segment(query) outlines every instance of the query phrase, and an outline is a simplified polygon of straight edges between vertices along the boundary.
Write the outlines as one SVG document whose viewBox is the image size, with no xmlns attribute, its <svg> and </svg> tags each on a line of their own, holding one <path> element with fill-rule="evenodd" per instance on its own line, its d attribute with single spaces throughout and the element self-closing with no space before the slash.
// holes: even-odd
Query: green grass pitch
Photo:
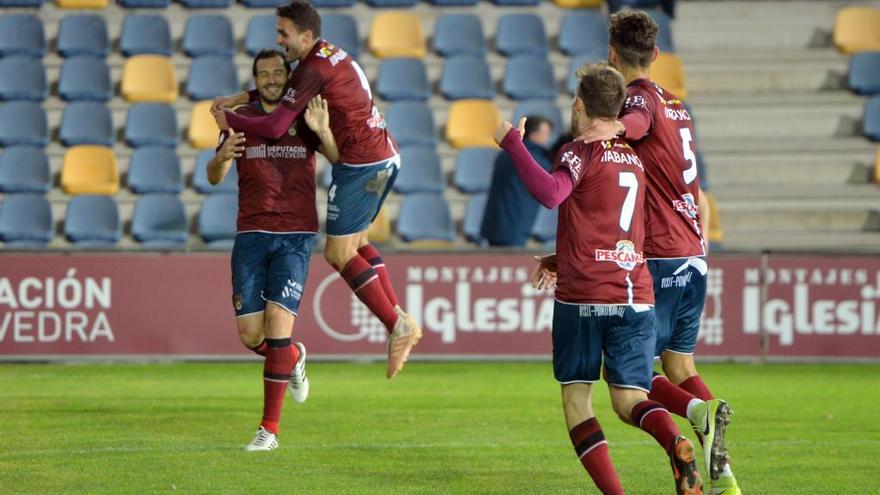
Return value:
<svg viewBox="0 0 880 495">
<path fill-rule="evenodd" d="M 598 493 L 574 456 L 564 425 L 558 390 L 548 363 L 412 363 L 393 382 L 384 379 L 384 364 L 311 363 L 309 369 L 312 391 L 307 404 L 285 403 L 279 449 L 266 453 L 243 453 L 242 448 L 251 438 L 261 417 L 261 367 L 260 363 L 115 365 L 0 365 L 0 493 L 171 493 L 424 494 L 565 494 Z M 701 365 L 702 375 L 718 395 L 729 399 L 736 411 L 728 435 L 734 470 L 746 494 L 799 494 L 878 493 L 880 366 L 836 365 L 724 365 Z M 596 408 L 627 494 L 674 494 L 670 470 L 661 450 L 646 433 L 622 424 L 611 411 L 605 385 L 596 386 Z"/>
</svg>

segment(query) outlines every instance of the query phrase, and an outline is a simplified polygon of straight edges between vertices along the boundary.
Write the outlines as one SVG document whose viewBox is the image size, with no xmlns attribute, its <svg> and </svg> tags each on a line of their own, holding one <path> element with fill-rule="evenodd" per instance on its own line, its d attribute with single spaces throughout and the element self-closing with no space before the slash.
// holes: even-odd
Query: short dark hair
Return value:
<svg viewBox="0 0 880 495">
<path fill-rule="evenodd" d="M 257 74 L 257 63 L 259 60 L 272 58 L 275 57 L 279 57 L 282 61 L 287 74 L 291 73 L 291 68 L 289 63 L 286 59 L 281 51 L 277 50 L 271 50 L 267 49 L 265 50 L 261 50 L 255 57 L 253 61 L 252 68 L 252 73 L 255 78 Z"/>
<path fill-rule="evenodd" d="M 277 7 L 276 12 L 276 16 L 288 19 L 293 22 L 300 31 L 311 31 L 315 39 L 321 38 L 321 18 L 316 8 L 309 1 L 295 0 L 288 4 Z"/>
<path fill-rule="evenodd" d="M 623 76 L 611 66 L 605 63 L 595 63 L 585 65 L 578 70 L 576 75 L 579 79 L 579 84 L 577 90 L 577 96 L 583 100 L 588 117 L 613 119 L 617 117 L 620 112 L 627 95 L 626 86 Z"/>
<path fill-rule="evenodd" d="M 642 11 L 624 10 L 610 16 L 609 33 L 610 45 L 614 48 L 623 65 L 641 68 L 650 66 L 659 30 L 657 23 L 646 13 Z"/>
<path fill-rule="evenodd" d="M 552 130 L 554 126 L 550 120 L 538 115 L 529 115 L 525 118 L 527 118 L 524 130 L 524 137 L 527 138 L 533 133 L 538 131 L 542 124 L 548 124 Z"/>
</svg>

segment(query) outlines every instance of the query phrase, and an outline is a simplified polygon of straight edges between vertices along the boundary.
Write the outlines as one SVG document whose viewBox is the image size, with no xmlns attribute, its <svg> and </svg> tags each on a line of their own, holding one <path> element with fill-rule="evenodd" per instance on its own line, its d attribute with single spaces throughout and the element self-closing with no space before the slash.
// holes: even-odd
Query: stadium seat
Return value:
<svg viewBox="0 0 880 495">
<path fill-rule="evenodd" d="M 43 101 L 48 95 L 48 88 L 45 71 L 42 63 L 39 59 L 28 56 L 9 56 L 0 59 L 0 99 L 7 100 L 20 100 Z"/>
<path fill-rule="evenodd" d="M 206 55 L 222 55 L 230 58 L 235 54 L 234 37 L 231 23 L 225 15 L 206 14 L 188 16 L 185 28 L 182 45 L 184 52 L 191 57 L 196 57 Z"/>
<path fill-rule="evenodd" d="M 462 230 L 465 238 L 469 241 L 478 244 L 483 244 L 484 240 L 481 234 L 481 228 L 487 202 L 488 194 L 484 193 L 471 195 L 465 208 Z"/>
<path fill-rule="evenodd" d="M 130 102 L 149 102 L 172 103 L 178 98 L 178 82 L 172 61 L 169 57 L 154 55 L 142 55 L 129 58 L 125 63 L 122 74 L 121 95 Z"/>
<path fill-rule="evenodd" d="M 388 101 L 407 100 L 427 100 L 431 95 L 431 88 L 424 63 L 420 59 L 402 58 L 391 58 L 383 60 L 380 64 L 376 89 L 380 97 Z"/>
<path fill-rule="evenodd" d="M 839 51 L 846 54 L 853 54 L 868 51 L 880 51 L 880 9 L 868 6 L 848 6 L 841 8 L 838 12 L 833 31 L 833 42 Z"/>
<path fill-rule="evenodd" d="M 356 60 L 361 53 L 360 38 L 356 22 L 352 16 L 343 14 L 326 14 L 322 16 L 322 37 L 345 51 Z"/>
<path fill-rule="evenodd" d="M 440 91 L 445 98 L 450 100 L 471 99 L 492 99 L 495 95 L 489 67 L 482 57 L 473 55 L 456 55 L 445 60 L 439 86 Z"/>
<path fill-rule="evenodd" d="M 603 4 L 604 0 L 554 0 L 554 2 L 557 6 L 562 8 L 577 9 L 586 9 L 599 8 Z"/>
<path fill-rule="evenodd" d="M 125 140 L 131 147 L 150 146 L 161 146 L 172 147 L 176 146 L 179 140 L 179 134 L 176 111 L 172 106 L 158 103 L 141 103 L 130 106 L 127 116 L 125 131 Z"/>
<path fill-rule="evenodd" d="M 428 0 L 433 5 L 441 7 L 466 6 L 474 6 L 477 4 L 477 0 Z"/>
<path fill-rule="evenodd" d="M 571 95 L 575 93 L 579 82 L 576 73 L 579 68 L 586 64 L 604 61 L 607 59 L 608 52 L 607 48 L 590 53 L 578 55 L 572 58 L 569 65 L 568 74 L 567 88 Z"/>
<path fill-rule="evenodd" d="M 444 241 L 451 242 L 455 240 L 455 229 L 448 203 L 440 193 L 415 193 L 406 195 L 401 202 L 398 218 L 397 232 L 405 242 L 419 241 Z"/>
<path fill-rule="evenodd" d="M 137 55 L 159 55 L 170 56 L 172 52 L 172 43 L 169 25 L 163 16 L 155 14 L 130 14 L 124 18 L 119 44 L 121 52 L 127 57 Z"/>
<path fill-rule="evenodd" d="M 500 6 L 536 6 L 540 4 L 540 0 L 492 0 L 493 3 Z"/>
<path fill-rule="evenodd" d="M 470 54 L 482 57 L 486 51 L 486 46 L 482 24 L 479 17 L 473 14 L 453 13 L 455 14 L 441 14 L 436 23 L 433 40 L 434 50 L 442 57 L 463 54 Z"/>
<path fill-rule="evenodd" d="M 662 87 L 665 90 L 682 100 L 686 100 L 688 95 L 682 61 L 677 55 L 665 52 L 661 52 L 651 67 L 651 72 L 652 80 Z"/>
<path fill-rule="evenodd" d="M 503 15 L 499 20 L 496 32 L 496 47 L 499 52 L 506 56 L 528 53 L 543 55 L 547 53 L 548 44 L 545 30 L 542 19 L 535 14 L 527 13 L 516 13 Z"/>
<path fill-rule="evenodd" d="M 40 148 L 31 146 L 15 146 L 6 148 L 0 155 L 0 192 L 7 193 L 24 193 L 28 192 L 41 193 L 48 192 L 51 186 L 49 163 L 46 153 Z"/>
<path fill-rule="evenodd" d="M 503 84 L 503 91 L 513 100 L 535 99 L 555 99 L 558 95 L 552 66 L 547 58 L 543 56 L 527 55 L 518 55 L 509 59 L 506 69 Z"/>
<path fill-rule="evenodd" d="M 469 194 L 487 192 L 490 188 L 495 159 L 499 152 L 498 148 L 480 147 L 464 148 L 458 153 L 453 178 L 453 183 L 459 191 Z"/>
<path fill-rule="evenodd" d="M 869 96 L 880 93 L 880 51 L 874 51 L 855 54 L 850 59 L 848 75 L 848 85 L 851 90 L 857 94 Z"/>
<path fill-rule="evenodd" d="M 515 109 L 512 122 L 518 122 L 520 118 L 532 115 L 537 115 L 543 117 L 551 122 L 553 126 L 551 134 L 551 143 L 556 141 L 559 135 L 567 130 L 563 128 L 563 120 L 562 113 L 554 101 L 546 100 L 530 100 L 520 103 Z"/>
<path fill-rule="evenodd" d="M 202 151 L 197 155 L 193 173 L 192 184 L 196 191 L 202 194 L 229 193 L 236 193 L 238 190 L 238 182 L 237 165 L 233 164 L 230 168 L 226 176 L 223 181 L 215 186 L 210 184 L 207 178 L 207 163 L 215 154 L 214 149 L 207 149 Z"/>
<path fill-rule="evenodd" d="M 372 7 L 379 8 L 406 8 L 415 6 L 415 5 L 418 0 L 365 0 L 366 3 Z"/>
<path fill-rule="evenodd" d="M 105 247 L 115 245 L 121 237 L 121 223 L 118 208 L 114 199 L 109 196 L 85 195 L 72 198 L 68 204 L 64 227 L 64 232 L 67 239 L 77 247 Z"/>
<path fill-rule="evenodd" d="M 73 147 L 67 150 L 63 160 L 60 180 L 62 188 L 66 194 L 73 195 L 93 194 L 98 195 L 113 195 L 117 193 L 119 188 L 119 174 L 116 159 L 111 148 L 102 146 L 85 145 Z"/>
<path fill-rule="evenodd" d="M 880 147 L 878 147 L 877 154 L 875 161 L 874 170 L 874 181 L 876 184 L 880 184 Z"/>
<path fill-rule="evenodd" d="M 186 243 L 188 236 L 188 224 L 184 206 L 176 194 L 149 194 L 140 198 L 137 202 L 133 213 L 131 230 L 134 238 L 146 247 L 174 247 Z"/>
<path fill-rule="evenodd" d="M 378 58 L 404 57 L 417 58 L 424 58 L 426 53 L 426 42 L 422 29 L 420 19 L 417 15 L 399 12 L 384 12 L 376 15 L 373 20 L 368 40 L 368 46 L 373 55 Z"/>
<path fill-rule="evenodd" d="M 194 9 L 207 8 L 228 8 L 231 4 L 231 0 L 180 0 L 181 5 L 182 5 L 186 8 Z"/>
<path fill-rule="evenodd" d="M 394 191 L 401 194 L 406 194 L 424 192 L 431 192 L 442 193 L 445 188 L 445 182 L 439 157 L 433 148 L 418 146 L 409 146 L 401 148 L 401 166 L 399 174 L 393 186 Z"/>
<path fill-rule="evenodd" d="M 437 136 L 432 113 L 428 106 L 421 102 L 398 102 L 391 105 L 385 116 L 389 128 L 400 146 L 417 145 L 435 147 Z"/>
<path fill-rule="evenodd" d="M 145 146 L 136 149 L 132 155 L 128 169 L 127 180 L 129 188 L 136 194 L 163 193 L 180 193 L 183 189 L 180 161 L 173 148 L 161 146 Z"/>
<path fill-rule="evenodd" d="M 66 16 L 60 20 L 56 43 L 59 54 L 64 57 L 87 55 L 98 57 L 106 57 L 109 53 L 110 49 L 107 25 L 103 17 L 92 14 L 75 14 Z"/>
<path fill-rule="evenodd" d="M 59 133 L 59 138 L 64 146 L 93 145 L 112 146 L 115 140 L 114 131 L 110 109 L 103 102 L 89 101 L 77 101 L 67 104 L 63 113 Z"/>
<path fill-rule="evenodd" d="M 49 142 L 48 126 L 46 112 L 38 102 L 14 101 L 0 104 L 0 146 L 24 145 L 45 146 Z"/>
<path fill-rule="evenodd" d="M 672 20 L 667 14 L 660 10 L 656 9 L 645 10 L 655 21 L 658 25 L 659 31 L 656 41 L 656 45 L 660 50 L 662 52 L 675 52 L 672 30 Z"/>
<path fill-rule="evenodd" d="M 368 240 L 372 243 L 387 243 L 391 238 L 391 226 L 385 208 L 382 208 L 377 215 L 368 228 L 367 232 Z"/>
<path fill-rule="evenodd" d="M 231 249 L 236 233 L 238 202 L 237 194 L 216 194 L 207 197 L 202 204 L 202 208 L 198 217 L 198 230 L 203 240 L 207 243 L 209 247 L 221 249 Z"/>
<path fill-rule="evenodd" d="M 705 196 L 708 203 L 710 212 L 709 219 L 709 230 L 708 235 L 710 243 L 715 244 L 719 244 L 723 242 L 724 238 L 724 233 L 721 222 L 721 214 L 713 194 L 709 192 L 704 192 Z"/>
<path fill-rule="evenodd" d="M 28 247 L 42 247 L 52 239 L 54 230 L 51 207 L 48 201 L 40 194 L 28 193 L 24 194 L 12 194 L 6 195 L 0 207 L 0 240 L 6 243 L 5 248 Z"/>
<path fill-rule="evenodd" d="M 240 89 L 235 65 L 232 58 L 224 56 L 201 56 L 192 60 L 190 67 L 186 88 L 187 93 L 191 99 L 196 101 L 210 99 L 220 96 L 237 93 Z"/>
<path fill-rule="evenodd" d="M 22 7 L 26 7 L 37 8 L 41 7 L 45 0 L 0 0 L 0 8 Z"/>
<path fill-rule="evenodd" d="M 608 28 L 608 20 L 604 13 L 597 9 L 577 11 L 566 14 L 561 23 L 559 34 L 559 48 L 568 55 L 591 54 L 602 51 L 607 54 L 609 41 Z"/>
<path fill-rule="evenodd" d="M 332 181 L 332 167 L 328 163 L 319 174 L 320 176 L 320 185 L 325 189 L 329 189 L 331 185 Z"/>
<path fill-rule="evenodd" d="M 355 0 L 312 0 L 312 4 L 319 8 L 336 8 L 349 7 L 354 6 Z"/>
<path fill-rule="evenodd" d="M 263 50 L 277 50 L 280 48 L 276 41 L 277 37 L 277 33 L 275 29 L 276 23 L 276 16 L 273 14 L 255 15 L 249 19 L 245 36 L 245 50 L 248 55 L 253 56 Z"/>
<path fill-rule="evenodd" d="M 66 100 L 88 100 L 107 101 L 112 98 L 113 92 L 111 81 L 110 70 L 103 58 L 97 58 L 93 56 L 73 56 L 65 60 L 62 66 L 58 86 L 58 92 L 60 97 Z"/>
<path fill-rule="evenodd" d="M 550 209 L 539 207 L 539 211 L 531 232 L 532 237 L 543 243 L 555 242 L 558 216 L 558 208 Z"/>
<path fill-rule="evenodd" d="M 172 0 L 117 0 L 122 7 L 129 8 L 154 8 L 163 9 L 169 6 Z"/>
<path fill-rule="evenodd" d="M 202 149 L 209 148 L 214 149 L 218 143 L 220 130 L 210 111 L 211 101 L 204 101 L 196 104 L 193 108 L 188 127 L 188 138 L 190 145 L 197 149 Z"/>
<path fill-rule="evenodd" d="M 56 0 L 56 4 L 59 8 L 66 9 L 106 9 L 110 1 L 106 0 Z"/>
<path fill-rule="evenodd" d="M 445 133 L 447 141 L 455 148 L 461 148 L 477 146 L 495 146 L 494 133 L 501 121 L 498 109 L 493 101 L 487 100 L 460 100 L 453 103 L 450 107 Z"/>
<path fill-rule="evenodd" d="M 37 16 L 30 14 L 5 14 L 0 17 L 0 56 L 4 57 L 12 55 L 26 55 L 34 57 L 42 57 L 46 50 L 46 44 L 43 23 Z"/>
<path fill-rule="evenodd" d="M 863 127 L 863 131 L 866 137 L 875 142 L 880 142 L 880 95 L 870 97 L 866 103 L 864 108 Z"/>
</svg>

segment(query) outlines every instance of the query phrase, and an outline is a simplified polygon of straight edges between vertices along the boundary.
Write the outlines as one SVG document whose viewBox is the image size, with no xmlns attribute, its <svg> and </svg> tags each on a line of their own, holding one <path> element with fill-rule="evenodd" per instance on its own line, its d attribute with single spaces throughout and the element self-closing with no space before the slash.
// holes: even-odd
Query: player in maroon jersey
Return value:
<svg viewBox="0 0 880 495">
<path fill-rule="evenodd" d="M 659 52 L 655 43 L 659 28 L 648 14 L 638 11 L 625 11 L 611 15 L 609 60 L 624 76 L 628 85 L 628 97 L 618 121 L 598 122 L 585 130 L 578 139 L 587 142 L 620 135 L 630 142 L 645 165 L 647 180 L 645 253 L 652 274 L 656 301 L 657 356 L 661 359 L 665 376 L 655 373 L 650 396 L 667 406 L 672 412 L 690 420 L 701 441 L 714 495 L 738 495 L 740 490 L 729 465 L 724 435 L 731 411 L 726 402 L 715 399 L 698 374 L 693 359 L 706 292 L 707 260 L 699 204 L 701 194 L 694 145 L 694 130 L 690 114 L 680 99 L 650 80 L 651 65 Z"/>
<path fill-rule="evenodd" d="M 284 47 L 288 61 L 300 60 L 285 89 L 281 104 L 277 110 L 266 116 L 249 116 L 223 111 L 225 107 L 246 102 L 250 95 L 244 94 L 215 100 L 212 110 L 221 129 L 231 127 L 247 134 L 276 139 L 285 132 L 314 96 L 321 94 L 329 104 L 332 131 L 340 150 L 339 161 L 333 165 L 333 179 L 328 194 L 326 259 L 341 275 L 359 298 L 385 326 L 389 333 L 387 377 L 391 378 L 399 372 L 422 333 L 415 320 L 401 309 L 380 253 L 368 240 L 366 231 L 379 212 L 396 178 L 400 165 L 400 157 L 384 119 L 374 103 L 368 80 L 357 63 L 344 51 L 321 38 L 321 19 L 316 9 L 308 2 L 298 0 L 277 9 L 278 43 Z"/>
<path fill-rule="evenodd" d="M 519 132 L 505 121 L 494 135 L 497 143 L 512 156 L 517 171 L 530 193 L 547 208 L 559 207 L 556 255 L 544 259 L 537 274 L 549 273 L 556 277 L 554 316 L 552 336 L 554 376 L 562 387 L 563 408 L 572 443 L 581 462 L 603 494 L 624 494 L 610 457 L 605 437 L 592 409 L 591 393 L 604 362 L 613 408 L 621 419 L 650 433 L 665 450 L 672 465 L 677 494 L 702 494 L 692 443 L 682 434 L 663 405 L 648 398 L 655 343 L 652 281 L 642 252 L 644 237 L 645 173 L 641 160 L 623 139 L 589 143 L 573 142 L 564 145 L 558 152 L 552 174 L 545 171 L 530 155 L 522 143 L 524 120 L 519 123 Z M 572 109 L 572 135 L 577 135 L 595 119 L 615 119 L 627 95 L 622 76 L 607 64 L 592 64 L 579 70 L 580 81 Z"/>
</svg>

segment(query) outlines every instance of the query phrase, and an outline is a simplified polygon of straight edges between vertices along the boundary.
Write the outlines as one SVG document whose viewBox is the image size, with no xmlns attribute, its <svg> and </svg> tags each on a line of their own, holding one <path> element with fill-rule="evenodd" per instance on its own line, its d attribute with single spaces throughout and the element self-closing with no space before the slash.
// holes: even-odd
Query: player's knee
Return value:
<svg viewBox="0 0 880 495">
<path fill-rule="evenodd" d="M 271 305 L 272 310 L 267 310 L 265 321 L 265 333 L 268 338 L 282 338 L 291 337 L 294 317 L 289 311 L 277 305 Z"/>
<path fill-rule="evenodd" d="M 249 348 L 253 348 L 260 344 L 264 338 L 264 336 L 261 328 L 249 325 L 238 325 L 238 336 L 243 345 Z"/>
<path fill-rule="evenodd" d="M 340 247 L 334 246 L 332 247 L 328 244 L 324 251 L 324 257 L 326 261 L 338 271 L 342 271 L 351 259 L 357 253 L 350 253 L 349 250 L 344 247 Z"/>
<path fill-rule="evenodd" d="M 665 352 L 662 358 L 662 366 L 665 374 L 669 380 L 675 384 L 679 384 L 691 377 L 697 374 L 696 368 L 693 359 L 693 355 L 687 355 Z"/>
</svg>

